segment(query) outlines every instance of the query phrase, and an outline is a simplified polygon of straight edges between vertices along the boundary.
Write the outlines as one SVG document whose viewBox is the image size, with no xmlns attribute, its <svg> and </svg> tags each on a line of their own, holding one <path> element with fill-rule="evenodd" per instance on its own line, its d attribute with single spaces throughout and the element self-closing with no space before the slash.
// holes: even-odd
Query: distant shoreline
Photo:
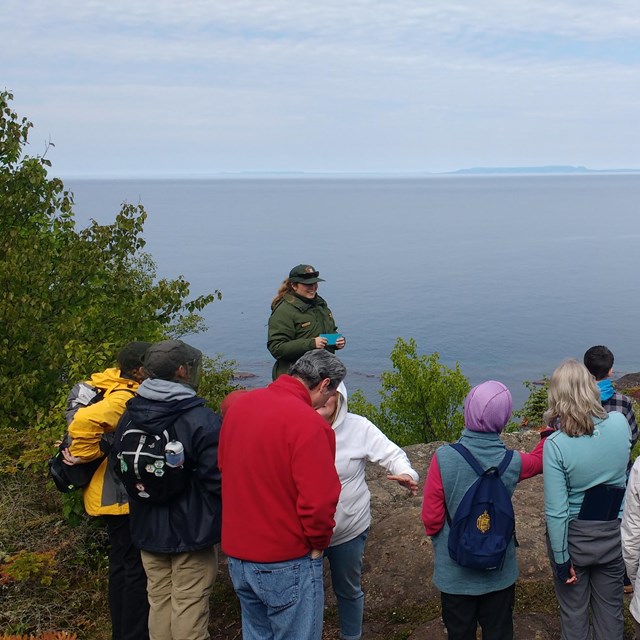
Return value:
<svg viewBox="0 0 640 640">
<path fill-rule="evenodd" d="M 519 176 L 524 177 L 547 176 L 600 176 L 623 175 L 640 175 L 640 169 L 625 168 L 609 169 L 593 169 L 581 166 L 551 166 L 511 167 L 474 167 L 442 172 L 413 171 L 395 172 L 322 172 L 288 171 L 255 171 L 221 172 L 194 174 L 144 174 L 124 175 L 84 174 L 64 173 L 58 176 L 64 180 L 116 180 L 123 181 L 194 180 L 263 179 L 267 180 L 290 179 L 413 179 L 450 177 L 498 177 Z"/>
</svg>

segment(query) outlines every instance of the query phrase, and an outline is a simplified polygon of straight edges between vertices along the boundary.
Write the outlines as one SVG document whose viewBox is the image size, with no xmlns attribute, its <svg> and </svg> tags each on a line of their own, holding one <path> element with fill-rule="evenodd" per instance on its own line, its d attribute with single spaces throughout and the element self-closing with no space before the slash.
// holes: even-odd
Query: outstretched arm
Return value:
<svg viewBox="0 0 640 640">
<path fill-rule="evenodd" d="M 406 488 L 415 496 L 418 494 L 418 485 L 416 481 L 408 474 L 399 474 L 397 475 L 387 475 L 388 480 L 396 481 L 402 486 Z"/>
<path fill-rule="evenodd" d="M 427 478 L 425 484 L 421 516 L 425 529 L 426 535 L 431 536 L 435 535 L 443 528 L 446 518 L 444 490 L 436 454 L 434 454 L 429 468 Z"/>
<path fill-rule="evenodd" d="M 543 467 L 543 447 L 547 436 L 553 433 L 553 429 L 547 428 L 541 432 L 540 440 L 534 449 L 531 453 L 519 452 L 522 462 L 521 471 L 519 481 L 529 478 L 542 473 Z"/>
</svg>

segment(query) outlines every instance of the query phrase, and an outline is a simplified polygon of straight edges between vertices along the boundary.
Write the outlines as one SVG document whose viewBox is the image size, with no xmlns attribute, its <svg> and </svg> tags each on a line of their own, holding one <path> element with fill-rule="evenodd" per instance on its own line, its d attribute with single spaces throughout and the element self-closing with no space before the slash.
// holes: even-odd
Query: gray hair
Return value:
<svg viewBox="0 0 640 640">
<path fill-rule="evenodd" d="M 321 383 L 323 379 L 330 378 L 329 390 L 335 390 L 346 375 L 346 368 L 339 358 L 324 349 L 315 349 L 307 352 L 292 365 L 288 371 L 289 375 L 296 377 L 302 380 L 309 389 L 313 389 Z"/>
</svg>

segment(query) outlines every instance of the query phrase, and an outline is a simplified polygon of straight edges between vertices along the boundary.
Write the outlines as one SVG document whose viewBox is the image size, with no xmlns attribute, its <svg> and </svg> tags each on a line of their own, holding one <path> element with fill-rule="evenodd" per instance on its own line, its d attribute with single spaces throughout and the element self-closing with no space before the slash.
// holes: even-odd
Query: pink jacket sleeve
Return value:
<svg viewBox="0 0 640 640">
<path fill-rule="evenodd" d="M 520 474 L 519 481 L 529 478 L 542 473 L 543 467 L 543 449 L 545 438 L 542 438 L 531 453 L 518 452 L 522 461 L 521 473 Z"/>
<path fill-rule="evenodd" d="M 421 516 L 425 527 L 425 531 L 428 536 L 436 535 L 442 528 L 445 522 L 445 500 L 442 480 L 436 455 L 434 454 L 430 465 L 425 483 Z"/>
</svg>

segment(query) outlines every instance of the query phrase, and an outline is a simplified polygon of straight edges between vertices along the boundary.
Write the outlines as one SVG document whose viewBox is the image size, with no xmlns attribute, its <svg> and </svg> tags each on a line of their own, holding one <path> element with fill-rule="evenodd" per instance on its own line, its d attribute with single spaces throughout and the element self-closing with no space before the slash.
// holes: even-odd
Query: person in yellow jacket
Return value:
<svg viewBox="0 0 640 640">
<path fill-rule="evenodd" d="M 106 523 L 110 542 L 109 563 L 109 603 L 112 625 L 112 640 L 148 640 L 148 603 L 146 587 L 146 578 L 138 549 L 133 546 L 129 530 L 129 509 L 128 498 L 125 488 L 109 466 L 106 456 L 83 491 L 84 507 L 89 516 L 101 517 Z M 123 347 L 117 357 L 118 368 L 110 368 L 93 374 L 87 383 L 104 394 L 101 400 L 78 409 L 68 427 L 71 444 L 63 453 L 65 464 L 73 465 L 91 462 L 104 455 L 103 437 L 114 432 L 128 401 L 134 396 L 139 385 L 144 378 L 142 359 L 150 343 L 144 342 L 131 342 Z"/>
</svg>

